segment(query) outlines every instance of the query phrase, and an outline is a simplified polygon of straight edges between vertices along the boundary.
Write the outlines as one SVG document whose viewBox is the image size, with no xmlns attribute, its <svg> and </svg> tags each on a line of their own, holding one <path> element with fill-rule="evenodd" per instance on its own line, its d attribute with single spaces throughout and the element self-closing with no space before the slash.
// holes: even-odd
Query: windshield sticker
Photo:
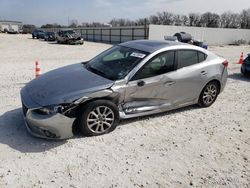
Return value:
<svg viewBox="0 0 250 188">
<path fill-rule="evenodd" d="M 143 58 L 147 55 L 141 53 L 137 53 L 135 52 L 130 55 L 130 56 L 139 58 Z"/>
</svg>

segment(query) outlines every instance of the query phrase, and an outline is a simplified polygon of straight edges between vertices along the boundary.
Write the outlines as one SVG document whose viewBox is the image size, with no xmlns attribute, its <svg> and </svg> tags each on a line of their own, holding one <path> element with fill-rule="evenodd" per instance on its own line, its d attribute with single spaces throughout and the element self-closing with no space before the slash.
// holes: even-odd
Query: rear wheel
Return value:
<svg viewBox="0 0 250 188">
<path fill-rule="evenodd" d="M 80 129 L 82 133 L 86 136 L 96 136 L 108 133 L 114 130 L 119 122 L 119 114 L 118 109 L 116 105 L 110 101 L 104 100 L 98 100 L 89 103 L 85 106 L 82 109 L 79 117 L 80 121 Z"/>
<path fill-rule="evenodd" d="M 219 84 L 215 81 L 211 81 L 213 82 L 210 82 L 205 86 L 200 95 L 199 100 L 199 105 L 202 107 L 208 107 L 212 105 L 215 101 L 216 100 L 219 93 Z"/>
</svg>

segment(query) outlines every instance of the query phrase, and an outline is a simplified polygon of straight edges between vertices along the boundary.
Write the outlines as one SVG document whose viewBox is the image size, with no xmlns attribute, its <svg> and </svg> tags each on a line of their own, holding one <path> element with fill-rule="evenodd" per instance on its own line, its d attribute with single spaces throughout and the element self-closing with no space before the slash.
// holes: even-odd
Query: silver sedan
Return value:
<svg viewBox="0 0 250 188">
<path fill-rule="evenodd" d="M 73 129 L 77 126 L 83 135 L 90 136 L 95 136 L 105 134 L 115 129 L 121 119 L 150 115 L 175 109 L 194 104 L 198 104 L 202 107 L 209 107 L 214 103 L 219 93 L 223 91 L 227 80 L 227 69 L 228 63 L 225 59 L 214 54 L 204 49 L 190 45 L 176 42 L 140 40 L 123 43 L 115 46 L 97 56 L 88 62 L 75 64 L 54 70 L 43 75 L 27 84 L 21 91 L 21 96 L 23 107 L 25 122 L 30 133 L 39 137 L 54 139 L 64 139 L 73 136 Z"/>
</svg>

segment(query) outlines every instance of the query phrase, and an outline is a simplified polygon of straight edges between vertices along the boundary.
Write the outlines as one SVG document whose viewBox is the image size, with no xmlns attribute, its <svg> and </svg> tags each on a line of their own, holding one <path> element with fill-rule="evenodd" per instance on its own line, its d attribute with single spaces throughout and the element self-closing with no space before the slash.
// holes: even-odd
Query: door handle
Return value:
<svg viewBox="0 0 250 188">
<path fill-rule="evenodd" d="M 137 84 L 139 87 L 143 87 L 145 84 L 145 82 L 144 81 L 141 81 L 137 82 Z"/>
<path fill-rule="evenodd" d="M 176 83 L 175 82 L 175 81 L 168 81 L 163 84 L 170 86 Z"/>
<path fill-rule="evenodd" d="M 201 71 L 201 73 L 199 74 L 203 75 L 207 75 L 207 72 L 205 71 Z"/>
</svg>

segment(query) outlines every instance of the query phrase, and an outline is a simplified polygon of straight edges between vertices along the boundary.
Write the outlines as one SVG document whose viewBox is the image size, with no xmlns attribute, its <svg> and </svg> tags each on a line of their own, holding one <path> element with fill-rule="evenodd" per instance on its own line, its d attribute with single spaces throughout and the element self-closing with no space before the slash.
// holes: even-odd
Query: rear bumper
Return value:
<svg viewBox="0 0 250 188">
<path fill-rule="evenodd" d="M 227 82 L 228 74 L 227 68 L 224 68 L 221 79 L 221 84 L 220 93 L 223 92 Z"/>
</svg>

